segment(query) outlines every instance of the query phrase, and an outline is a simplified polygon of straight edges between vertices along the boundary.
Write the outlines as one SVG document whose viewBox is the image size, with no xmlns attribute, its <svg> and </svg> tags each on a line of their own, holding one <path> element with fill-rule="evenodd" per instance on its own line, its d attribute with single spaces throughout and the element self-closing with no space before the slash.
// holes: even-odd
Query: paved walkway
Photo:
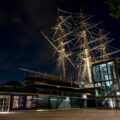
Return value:
<svg viewBox="0 0 120 120">
<path fill-rule="evenodd" d="M 120 110 L 90 110 L 92 109 L 88 110 L 83 110 L 83 109 L 81 110 L 77 110 L 61 111 L 54 111 L 56 110 L 50 111 L 37 111 L 21 112 L 17 112 L 0 114 L 0 120 L 120 120 Z"/>
</svg>

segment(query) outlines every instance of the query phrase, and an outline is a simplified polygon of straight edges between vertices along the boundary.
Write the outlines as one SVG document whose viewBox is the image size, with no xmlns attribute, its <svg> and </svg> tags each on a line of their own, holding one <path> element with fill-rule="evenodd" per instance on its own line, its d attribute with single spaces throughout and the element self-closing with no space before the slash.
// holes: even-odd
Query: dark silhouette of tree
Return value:
<svg viewBox="0 0 120 120">
<path fill-rule="evenodd" d="M 12 86 L 17 86 L 15 87 L 20 86 L 21 86 L 21 83 L 17 81 L 9 81 L 5 83 L 5 85 Z"/>
<path fill-rule="evenodd" d="M 108 6 L 109 4 L 110 15 L 115 18 L 120 20 L 120 0 L 107 0 Z"/>
</svg>

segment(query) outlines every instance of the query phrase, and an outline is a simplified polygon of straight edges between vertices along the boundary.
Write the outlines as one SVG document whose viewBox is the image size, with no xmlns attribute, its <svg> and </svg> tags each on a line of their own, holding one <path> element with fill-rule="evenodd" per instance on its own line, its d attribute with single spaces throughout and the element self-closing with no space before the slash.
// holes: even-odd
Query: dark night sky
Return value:
<svg viewBox="0 0 120 120">
<path fill-rule="evenodd" d="M 85 11 L 85 13 L 89 15 L 93 15 L 95 20 L 96 20 L 96 23 L 102 21 L 103 21 L 103 24 L 99 26 L 111 33 L 111 37 L 116 39 L 117 40 L 113 43 L 116 47 L 120 48 L 119 44 L 120 36 L 120 22 L 117 20 L 109 16 L 108 6 L 109 5 L 105 4 L 104 0 L 0 0 L 0 83 L 3 83 L 12 80 L 22 80 L 24 75 L 22 71 L 18 70 L 19 67 L 23 67 L 25 68 L 38 70 L 42 72 L 46 72 L 50 73 L 53 69 L 54 71 L 54 67 L 53 65 L 55 61 L 52 55 L 52 51 L 49 46 L 49 43 L 44 39 L 40 33 L 40 31 L 47 33 L 49 32 L 51 27 L 55 25 L 55 22 L 57 14 L 57 7 L 58 7 L 65 10 L 73 12 L 79 12 L 80 7 L 81 8 Z"/>
</svg>

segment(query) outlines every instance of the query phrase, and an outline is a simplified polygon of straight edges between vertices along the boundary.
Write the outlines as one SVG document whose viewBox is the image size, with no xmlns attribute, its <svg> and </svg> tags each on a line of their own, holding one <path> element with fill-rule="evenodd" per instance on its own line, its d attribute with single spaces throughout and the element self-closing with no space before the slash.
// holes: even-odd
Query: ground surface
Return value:
<svg viewBox="0 0 120 120">
<path fill-rule="evenodd" d="M 52 110 L 54 111 L 36 111 L 18 112 L 2 114 L 0 112 L 0 120 L 120 120 L 120 110 L 78 110 L 62 111 L 58 111 Z"/>
</svg>

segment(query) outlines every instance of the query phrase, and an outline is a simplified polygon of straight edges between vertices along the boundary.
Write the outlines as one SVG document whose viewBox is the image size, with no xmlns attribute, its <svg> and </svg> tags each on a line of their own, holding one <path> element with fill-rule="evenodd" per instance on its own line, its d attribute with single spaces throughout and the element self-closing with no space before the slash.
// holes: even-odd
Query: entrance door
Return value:
<svg viewBox="0 0 120 120">
<path fill-rule="evenodd" d="M 0 95 L 0 112 L 8 112 L 10 107 L 10 96 L 4 95 Z"/>
</svg>

